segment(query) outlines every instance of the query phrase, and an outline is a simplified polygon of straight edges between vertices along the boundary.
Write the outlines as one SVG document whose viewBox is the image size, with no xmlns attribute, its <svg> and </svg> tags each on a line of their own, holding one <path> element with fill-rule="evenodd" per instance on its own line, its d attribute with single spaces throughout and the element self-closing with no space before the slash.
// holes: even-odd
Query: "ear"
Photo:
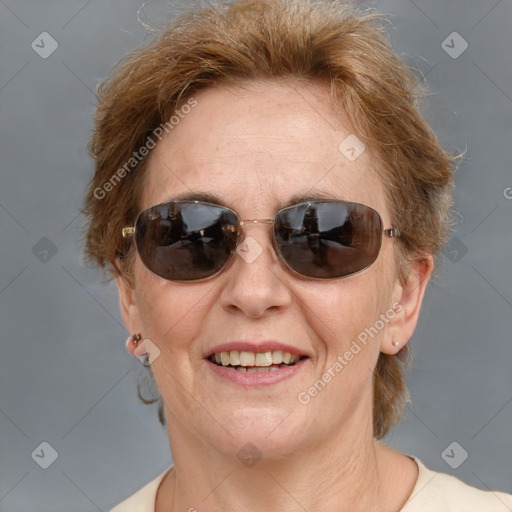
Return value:
<svg viewBox="0 0 512 512">
<path fill-rule="evenodd" d="M 393 293 L 393 308 L 396 314 L 388 323 L 387 335 L 384 338 L 381 345 L 381 352 L 391 355 L 397 354 L 411 338 L 416 327 L 426 289 L 434 268 L 434 263 L 432 255 L 426 254 L 410 264 L 410 272 L 405 283 L 402 283 L 397 279 Z"/>
<path fill-rule="evenodd" d="M 121 315 L 124 323 L 129 333 L 133 334 L 141 332 L 142 323 L 135 290 L 134 286 L 131 285 L 123 275 L 117 274 L 115 278 L 119 295 Z M 134 343 L 129 343 L 130 339 L 129 339 L 126 345 L 127 349 L 133 356 L 135 347 Z"/>
</svg>

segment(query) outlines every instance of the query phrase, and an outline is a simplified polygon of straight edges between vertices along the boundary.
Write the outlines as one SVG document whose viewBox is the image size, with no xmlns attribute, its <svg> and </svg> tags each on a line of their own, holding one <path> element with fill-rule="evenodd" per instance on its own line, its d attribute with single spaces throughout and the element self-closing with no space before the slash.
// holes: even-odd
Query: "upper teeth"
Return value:
<svg viewBox="0 0 512 512">
<path fill-rule="evenodd" d="M 266 367 L 277 364 L 295 364 L 301 357 L 297 355 L 293 355 L 289 352 L 277 350 L 257 353 L 245 351 L 225 351 L 213 354 L 211 357 L 215 362 L 224 366 L 253 366 Z"/>
</svg>

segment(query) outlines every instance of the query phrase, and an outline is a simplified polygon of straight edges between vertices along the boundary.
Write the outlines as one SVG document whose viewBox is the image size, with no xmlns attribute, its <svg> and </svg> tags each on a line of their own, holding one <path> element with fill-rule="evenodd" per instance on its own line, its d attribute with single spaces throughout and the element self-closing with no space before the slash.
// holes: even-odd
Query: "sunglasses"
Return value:
<svg viewBox="0 0 512 512">
<path fill-rule="evenodd" d="M 276 213 L 274 219 L 254 219 L 242 220 L 236 212 L 226 207 L 206 202 L 190 200 L 175 200 L 152 206 L 139 214 L 133 227 L 126 227 L 121 230 L 124 238 L 134 237 L 136 249 L 144 265 L 153 273 L 167 280 L 181 282 L 199 281 L 214 277 L 228 265 L 242 238 L 242 227 L 247 224 L 273 224 L 272 244 L 282 263 L 293 273 L 312 279 L 337 279 L 355 274 L 371 266 L 378 257 L 383 236 L 396 237 L 400 235 L 398 228 L 383 229 L 382 220 L 378 212 L 372 208 L 361 204 L 337 200 L 311 200 L 283 208 Z"/>
</svg>

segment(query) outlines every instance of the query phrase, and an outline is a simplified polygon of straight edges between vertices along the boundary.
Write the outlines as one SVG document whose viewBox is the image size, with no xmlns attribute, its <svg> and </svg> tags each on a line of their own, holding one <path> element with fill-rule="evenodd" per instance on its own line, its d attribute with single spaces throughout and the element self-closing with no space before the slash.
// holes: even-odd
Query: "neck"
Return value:
<svg viewBox="0 0 512 512">
<path fill-rule="evenodd" d="M 345 432 L 328 442 L 324 438 L 316 445 L 297 450 L 292 455 L 285 458 L 272 459 L 263 457 L 251 467 L 244 466 L 239 459 L 201 444 L 196 451 L 190 447 L 194 445 L 188 435 L 180 436 L 180 432 L 169 432 L 172 445 L 180 448 L 173 450 L 175 468 L 162 484 L 157 499 L 156 511 L 198 510 L 211 512 L 243 510 L 249 512 L 265 510 L 270 512 L 285 510 L 292 512 L 308 510 L 321 510 L 325 512 L 360 512 L 369 510 L 392 511 L 399 510 L 411 492 L 416 480 L 415 463 L 372 439 L 371 431 L 368 427 L 364 432 L 358 431 L 356 435 Z M 397 481 L 402 490 L 397 489 Z"/>
</svg>

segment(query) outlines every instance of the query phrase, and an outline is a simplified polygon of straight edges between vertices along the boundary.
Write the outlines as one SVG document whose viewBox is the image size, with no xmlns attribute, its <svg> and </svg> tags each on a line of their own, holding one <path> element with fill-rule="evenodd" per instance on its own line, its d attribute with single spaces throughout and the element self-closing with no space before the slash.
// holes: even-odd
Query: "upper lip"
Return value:
<svg viewBox="0 0 512 512">
<path fill-rule="evenodd" d="M 214 354 L 222 352 L 239 351 L 244 351 L 258 353 L 273 351 L 278 351 L 289 352 L 293 355 L 306 356 L 306 354 L 298 348 L 287 344 L 270 340 L 269 340 L 256 343 L 247 341 L 234 341 L 225 343 L 218 345 L 207 351 L 204 357 L 207 358 Z"/>
</svg>

